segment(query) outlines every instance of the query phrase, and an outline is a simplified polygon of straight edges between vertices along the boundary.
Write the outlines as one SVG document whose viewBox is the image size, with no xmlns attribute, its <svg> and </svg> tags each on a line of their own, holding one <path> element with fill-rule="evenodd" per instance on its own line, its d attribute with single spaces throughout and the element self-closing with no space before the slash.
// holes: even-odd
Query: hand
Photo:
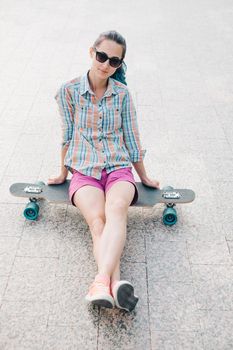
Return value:
<svg viewBox="0 0 233 350">
<path fill-rule="evenodd" d="M 157 188 L 158 189 L 160 188 L 160 184 L 159 181 L 155 180 L 152 180 L 147 177 L 143 178 L 142 177 L 141 181 L 143 184 L 149 187 Z"/>
<path fill-rule="evenodd" d="M 47 183 L 49 184 L 47 185 L 61 184 L 65 182 L 66 178 L 66 176 L 62 174 L 60 174 L 60 175 L 56 177 L 52 176 L 48 179 Z"/>
</svg>

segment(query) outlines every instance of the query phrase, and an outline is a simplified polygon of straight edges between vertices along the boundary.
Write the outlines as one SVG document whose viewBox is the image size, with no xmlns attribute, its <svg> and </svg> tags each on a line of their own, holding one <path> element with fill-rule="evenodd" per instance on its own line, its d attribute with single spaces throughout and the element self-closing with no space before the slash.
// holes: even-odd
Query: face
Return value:
<svg viewBox="0 0 233 350">
<path fill-rule="evenodd" d="M 92 65 L 91 70 L 101 79 L 106 79 L 115 73 L 115 72 L 117 68 L 112 67 L 109 63 L 109 60 L 106 61 L 102 63 L 96 60 L 96 53 L 93 47 L 91 48 L 90 49 L 90 55 L 92 59 Z M 122 58 L 123 48 L 121 45 L 111 40 L 104 40 L 96 47 L 97 51 L 98 51 L 106 53 L 108 57 L 117 57 L 120 59 Z"/>
</svg>

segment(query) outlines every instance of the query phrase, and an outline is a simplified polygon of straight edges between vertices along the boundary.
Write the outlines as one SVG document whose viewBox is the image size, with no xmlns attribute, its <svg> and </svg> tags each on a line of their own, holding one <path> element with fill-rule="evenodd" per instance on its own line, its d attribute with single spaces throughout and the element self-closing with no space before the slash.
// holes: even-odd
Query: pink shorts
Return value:
<svg viewBox="0 0 233 350">
<path fill-rule="evenodd" d="M 111 188 L 113 184 L 119 181 L 128 181 L 134 184 L 135 188 L 135 194 L 131 204 L 132 205 L 137 202 L 138 196 L 138 192 L 133 174 L 131 168 L 127 167 L 128 168 L 121 168 L 112 172 L 108 174 L 105 169 L 102 170 L 101 179 L 99 180 L 93 177 L 81 174 L 81 173 L 75 170 L 72 177 L 69 188 L 69 199 L 74 206 L 73 199 L 74 194 L 77 190 L 84 186 L 89 185 L 99 188 L 106 193 Z"/>
</svg>

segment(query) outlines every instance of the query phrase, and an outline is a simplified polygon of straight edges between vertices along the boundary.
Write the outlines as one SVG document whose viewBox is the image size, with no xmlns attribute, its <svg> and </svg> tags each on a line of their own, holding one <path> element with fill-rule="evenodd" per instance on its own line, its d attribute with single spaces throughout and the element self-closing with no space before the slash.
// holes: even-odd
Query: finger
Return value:
<svg viewBox="0 0 233 350">
<path fill-rule="evenodd" d="M 160 188 L 160 184 L 157 182 L 155 182 L 154 185 L 155 188 L 159 189 Z"/>
<path fill-rule="evenodd" d="M 52 184 L 55 183 L 51 180 L 48 180 L 47 182 L 48 184 Z"/>
<path fill-rule="evenodd" d="M 56 184 L 57 183 L 57 179 L 55 178 L 51 178 L 53 179 L 49 179 L 48 182 L 50 184 Z"/>
</svg>

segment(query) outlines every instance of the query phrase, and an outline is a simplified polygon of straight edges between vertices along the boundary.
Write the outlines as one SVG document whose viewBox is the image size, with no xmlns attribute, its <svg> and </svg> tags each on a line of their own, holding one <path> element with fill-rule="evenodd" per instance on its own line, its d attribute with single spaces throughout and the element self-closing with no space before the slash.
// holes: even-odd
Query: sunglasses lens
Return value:
<svg viewBox="0 0 233 350">
<path fill-rule="evenodd" d="M 120 59 L 116 57 L 117 58 L 110 58 L 109 62 L 112 67 L 116 68 L 120 66 L 121 62 L 121 60 Z"/>
<path fill-rule="evenodd" d="M 96 52 L 96 58 L 99 62 L 104 63 L 108 58 L 108 57 L 105 53 L 101 52 Z"/>
<path fill-rule="evenodd" d="M 117 57 L 115 57 L 109 58 L 106 53 L 102 52 L 100 52 L 96 50 L 96 60 L 102 63 L 103 63 L 109 59 L 109 63 L 112 67 L 116 68 L 120 66 L 122 62 L 122 60 Z"/>
</svg>

